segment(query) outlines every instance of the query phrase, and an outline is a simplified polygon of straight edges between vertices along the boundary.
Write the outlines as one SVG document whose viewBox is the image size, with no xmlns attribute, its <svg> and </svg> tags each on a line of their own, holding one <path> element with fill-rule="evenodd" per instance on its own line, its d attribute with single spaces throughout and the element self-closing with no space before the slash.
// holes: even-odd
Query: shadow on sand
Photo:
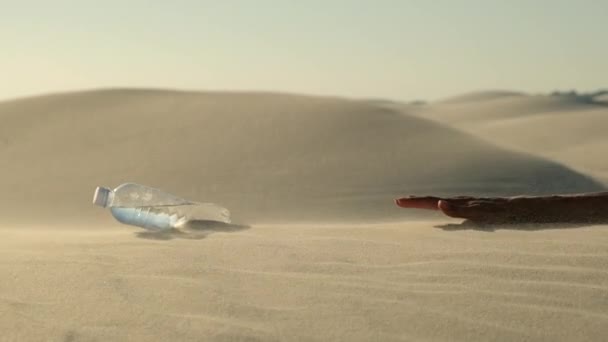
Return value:
<svg viewBox="0 0 608 342">
<path fill-rule="evenodd" d="M 505 223 L 501 224 L 483 223 L 479 223 L 466 220 L 459 224 L 452 224 L 454 223 L 440 225 L 436 225 L 433 227 L 448 231 L 453 231 L 472 230 L 486 232 L 493 232 L 497 230 L 508 230 L 531 231 L 565 229 L 571 229 L 582 228 L 599 225 L 608 225 L 608 222 L 590 222 L 556 223 L 511 223 L 513 224 Z"/>
<path fill-rule="evenodd" d="M 233 224 L 229 224 L 221 222 L 200 220 L 196 221 L 189 221 L 184 226 L 179 229 L 174 228 L 169 230 L 153 232 L 154 231 L 147 231 L 137 232 L 136 235 L 138 238 L 155 240 L 189 239 L 194 240 L 200 240 L 205 238 L 212 233 L 223 232 L 235 232 L 245 230 L 251 227 L 247 225 Z"/>
</svg>

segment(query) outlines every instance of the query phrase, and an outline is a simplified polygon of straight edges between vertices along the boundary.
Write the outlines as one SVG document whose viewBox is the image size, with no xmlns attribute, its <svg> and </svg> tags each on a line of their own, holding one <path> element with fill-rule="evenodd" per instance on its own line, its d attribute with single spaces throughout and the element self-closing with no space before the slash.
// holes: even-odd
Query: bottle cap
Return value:
<svg viewBox="0 0 608 342">
<path fill-rule="evenodd" d="M 113 191 L 110 189 L 103 187 L 97 187 L 94 194 L 93 203 L 94 204 L 98 206 L 106 207 L 110 204 Z"/>
</svg>

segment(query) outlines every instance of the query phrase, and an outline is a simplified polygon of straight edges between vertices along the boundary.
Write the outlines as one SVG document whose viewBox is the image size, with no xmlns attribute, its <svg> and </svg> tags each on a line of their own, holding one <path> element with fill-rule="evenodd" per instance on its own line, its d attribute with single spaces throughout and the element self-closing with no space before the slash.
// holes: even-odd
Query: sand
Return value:
<svg viewBox="0 0 608 342">
<path fill-rule="evenodd" d="M 211 234 L 207 236 L 174 236 L 166 241 L 138 235 L 136 229 L 113 226 L 92 230 L 85 226 L 71 229 L 42 227 L 0 230 L 2 260 L 0 290 L 0 327 L 5 341 L 75 341 L 124 340 L 159 341 L 175 340 L 264 341 L 282 340 L 355 341 L 445 340 L 454 341 L 491 340 L 602 341 L 608 334 L 608 271 L 608 235 L 605 227 L 527 231 L 501 230 L 490 232 L 463 230 L 442 230 L 436 226 L 448 227 L 449 220 L 427 222 L 372 225 L 259 225 L 240 232 Z"/>
<path fill-rule="evenodd" d="M 602 100 L 605 93 L 594 97 L 566 95 L 556 96 L 519 94 L 506 92 L 482 92 L 471 94 L 428 106 L 420 107 L 408 112 L 409 116 L 414 112 L 422 117 L 433 119 L 464 131 L 490 142 L 512 150 L 531 153 L 555 161 L 600 180 L 605 184 L 608 180 L 608 158 L 604 157 L 608 149 L 608 136 L 605 132 L 608 125 L 608 104 Z"/>
<path fill-rule="evenodd" d="M 370 103 L 362 100 L 265 93 L 226 93 L 115 89 L 51 95 L 0 102 L 0 185 L 4 193 L 0 201 L 3 218 L 0 228 L 0 341 L 168 341 L 220 341 L 259 340 L 338 341 L 605 340 L 608 334 L 608 226 L 524 226 L 479 230 L 444 217 L 395 208 L 392 197 L 408 194 L 503 194 L 595 191 L 605 189 L 601 151 L 606 151 L 601 131 L 603 107 L 566 98 L 540 97 L 512 92 L 471 94 L 425 105 Z M 115 186 L 125 181 L 139 181 L 194 200 L 218 202 L 230 208 L 239 227 L 231 230 L 154 234 L 116 223 L 107 212 L 90 204 L 96 185 Z M 567 134 L 542 129 L 549 121 L 570 129 Z M 489 130 L 504 121 L 521 120 L 516 128 Z M 543 131 L 545 144 L 527 142 Z M 568 149 L 594 147 L 596 152 L 580 153 Z"/>
</svg>

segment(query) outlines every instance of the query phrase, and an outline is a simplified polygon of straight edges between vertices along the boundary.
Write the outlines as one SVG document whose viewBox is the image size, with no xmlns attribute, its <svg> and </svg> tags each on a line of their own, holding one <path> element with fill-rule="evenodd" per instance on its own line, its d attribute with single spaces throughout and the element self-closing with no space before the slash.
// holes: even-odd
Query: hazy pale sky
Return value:
<svg viewBox="0 0 608 342">
<path fill-rule="evenodd" d="M 145 1 L 141 0 L 69 1 L 0 0 L 0 99 L 48 92 L 99 87 L 150 87 L 213 90 L 267 90 L 362 97 L 379 97 L 406 100 L 439 98 L 481 89 L 504 89 L 543 92 L 559 89 L 591 90 L 608 86 L 608 0 L 516 0 L 419 0 L 217 0 Z"/>
</svg>

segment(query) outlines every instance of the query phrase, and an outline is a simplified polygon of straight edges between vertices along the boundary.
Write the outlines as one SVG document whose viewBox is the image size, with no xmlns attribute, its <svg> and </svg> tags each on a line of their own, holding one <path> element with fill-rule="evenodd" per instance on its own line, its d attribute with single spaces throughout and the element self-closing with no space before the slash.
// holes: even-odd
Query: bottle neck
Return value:
<svg viewBox="0 0 608 342">
<path fill-rule="evenodd" d="M 105 207 L 111 206 L 114 195 L 114 192 L 110 189 L 103 187 L 97 187 L 94 194 L 93 203 L 94 204 L 98 206 Z"/>
</svg>

